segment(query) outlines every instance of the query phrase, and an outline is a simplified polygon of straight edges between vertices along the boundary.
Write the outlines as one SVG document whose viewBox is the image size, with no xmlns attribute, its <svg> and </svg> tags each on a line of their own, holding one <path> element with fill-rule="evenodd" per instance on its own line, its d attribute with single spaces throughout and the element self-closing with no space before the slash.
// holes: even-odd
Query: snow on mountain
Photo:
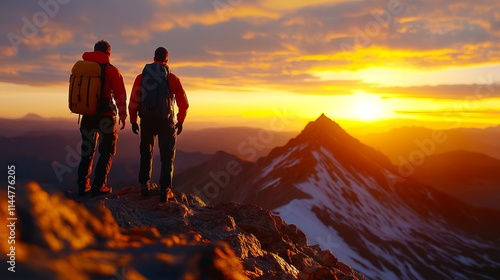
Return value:
<svg viewBox="0 0 500 280">
<path fill-rule="evenodd" d="M 319 244 L 324 249 L 329 249 L 341 260 L 348 263 L 371 279 L 498 279 L 500 275 L 500 232 L 497 212 L 472 208 L 432 188 L 419 183 L 411 177 L 402 178 L 387 157 L 353 138 L 323 114 L 319 119 L 311 123 L 295 138 L 282 147 L 276 148 L 245 170 L 220 190 L 220 194 L 210 199 L 210 204 L 229 200 L 240 202 L 257 204 L 280 215 L 287 222 L 297 225 L 306 235 L 310 244 Z"/>
</svg>

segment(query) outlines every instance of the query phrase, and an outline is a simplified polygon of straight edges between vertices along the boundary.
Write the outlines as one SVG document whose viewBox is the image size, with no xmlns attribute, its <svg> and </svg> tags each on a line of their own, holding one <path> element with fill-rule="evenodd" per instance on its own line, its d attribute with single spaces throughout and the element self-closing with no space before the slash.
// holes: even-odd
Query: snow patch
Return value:
<svg viewBox="0 0 500 280">
<path fill-rule="evenodd" d="M 278 185 L 281 180 L 281 178 L 277 178 L 272 180 L 268 182 L 267 182 L 263 185 L 262 185 L 260 190 L 262 191 L 263 190 L 269 187 L 276 185 Z"/>
<path fill-rule="evenodd" d="M 269 165 L 263 169 L 261 175 L 260 173 L 260 178 L 263 178 L 270 174 L 272 171 L 276 169 L 277 165 L 278 165 L 283 162 L 286 162 L 286 159 L 290 157 L 291 154 L 297 151 L 304 149 L 308 145 L 301 145 L 299 146 L 295 146 L 291 148 L 285 153 L 273 159 Z M 299 159 L 297 163 L 301 163 Z"/>
</svg>

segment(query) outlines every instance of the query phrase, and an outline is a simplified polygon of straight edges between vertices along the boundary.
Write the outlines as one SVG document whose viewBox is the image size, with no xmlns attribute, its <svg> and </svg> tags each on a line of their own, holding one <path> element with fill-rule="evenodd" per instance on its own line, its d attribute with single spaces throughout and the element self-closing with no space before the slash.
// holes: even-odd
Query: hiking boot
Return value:
<svg viewBox="0 0 500 280">
<path fill-rule="evenodd" d="M 170 188 L 165 188 L 167 189 L 162 189 L 160 195 L 160 202 L 165 202 L 170 200 L 174 198 L 174 194 Z"/>
<path fill-rule="evenodd" d="M 149 182 L 145 184 L 141 184 L 141 195 L 144 197 L 148 197 L 146 196 L 153 195 L 151 196 L 157 195 L 160 191 L 158 185 L 155 183 L 151 183 Z"/>
<path fill-rule="evenodd" d="M 78 192 L 79 196 L 85 196 L 92 188 L 90 184 L 90 180 L 88 179 L 84 180 L 79 180 L 78 183 Z"/>
<path fill-rule="evenodd" d="M 150 183 L 145 183 L 147 184 L 141 184 L 141 194 L 143 197 L 147 197 L 149 192 L 150 187 Z"/>
<path fill-rule="evenodd" d="M 95 185 L 92 188 L 91 193 L 92 197 L 96 197 L 96 196 L 108 194 L 112 193 L 112 187 L 110 187 L 106 185 L 101 186 L 100 188 Z"/>
</svg>

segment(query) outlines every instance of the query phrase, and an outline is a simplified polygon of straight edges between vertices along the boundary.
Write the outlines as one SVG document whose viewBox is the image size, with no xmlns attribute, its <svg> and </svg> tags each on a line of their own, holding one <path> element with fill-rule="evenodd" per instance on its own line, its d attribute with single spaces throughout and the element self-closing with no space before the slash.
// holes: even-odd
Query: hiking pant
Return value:
<svg viewBox="0 0 500 280">
<path fill-rule="evenodd" d="M 78 170 L 78 182 L 89 180 L 92 170 L 93 160 L 95 153 L 97 143 L 98 145 L 100 155 L 97 163 L 93 181 L 93 185 L 99 188 L 107 183 L 107 176 L 111 168 L 112 162 L 112 158 L 116 153 L 116 145 L 118 137 L 116 127 L 116 117 L 112 116 L 104 116 L 99 115 L 95 116 L 83 116 L 81 121 L 80 130 L 82 139 L 81 150 L 81 159 Z"/>
<path fill-rule="evenodd" d="M 140 159 L 139 182 L 142 184 L 146 184 L 150 182 L 152 175 L 152 167 L 154 147 L 156 137 L 158 137 L 158 146 L 160 151 L 161 165 L 160 179 L 159 184 L 162 190 L 171 188 L 174 168 L 173 164 L 176 152 L 176 140 L 177 138 L 175 126 L 172 119 L 165 119 L 163 120 L 141 120 L 140 125 L 140 137 L 141 135 L 140 149 L 141 161 Z"/>
</svg>

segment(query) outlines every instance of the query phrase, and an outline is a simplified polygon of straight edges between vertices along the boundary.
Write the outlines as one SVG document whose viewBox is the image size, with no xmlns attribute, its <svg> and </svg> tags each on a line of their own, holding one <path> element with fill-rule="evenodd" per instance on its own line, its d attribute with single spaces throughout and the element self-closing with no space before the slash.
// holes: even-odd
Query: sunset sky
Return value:
<svg viewBox="0 0 500 280">
<path fill-rule="evenodd" d="M 0 117 L 16 118 L 32 113 L 47 117 L 77 118 L 67 108 L 68 79 L 71 67 L 84 51 L 91 51 L 95 42 L 101 39 L 109 41 L 112 47 L 111 62 L 119 68 L 124 77 L 128 96 L 135 77 L 151 59 L 157 46 L 165 46 L 170 52 L 170 67 L 181 79 L 191 104 L 186 122 L 218 123 L 225 126 L 266 126 L 273 118 L 288 117 L 288 130 L 294 130 L 323 113 L 335 120 L 370 122 L 381 120 L 400 119 L 399 123 L 446 127 L 486 127 L 500 124 L 500 2 L 493 0 L 461 0 L 457 1 L 431 0 L 371 0 L 361 1 L 339 0 L 281 1 L 249 0 L 105 1 L 41 0 L 37 1 L 2 1 L 0 5 Z"/>
</svg>

